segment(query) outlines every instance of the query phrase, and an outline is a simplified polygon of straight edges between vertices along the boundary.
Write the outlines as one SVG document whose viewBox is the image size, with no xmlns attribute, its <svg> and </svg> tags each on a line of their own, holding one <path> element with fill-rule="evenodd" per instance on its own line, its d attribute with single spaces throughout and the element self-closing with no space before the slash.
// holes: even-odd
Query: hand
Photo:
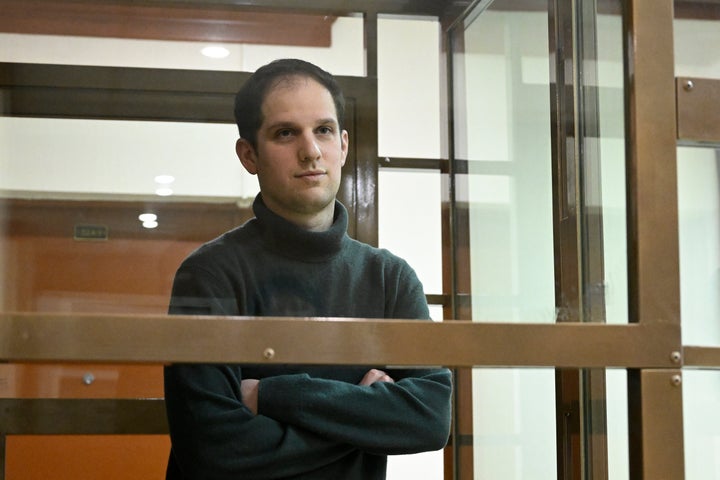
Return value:
<svg viewBox="0 0 720 480">
<path fill-rule="evenodd" d="M 385 372 L 381 370 L 377 369 L 371 369 L 365 374 L 363 378 L 359 383 L 359 385 L 369 386 L 376 382 L 383 382 L 394 383 L 394 380 Z"/>
<path fill-rule="evenodd" d="M 255 379 L 246 379 L 241 381 L 241 395 L 242 403 L 255 415 L 257 415 L 258 409 L 258 398 L 259 380 Z"/>
</svg>

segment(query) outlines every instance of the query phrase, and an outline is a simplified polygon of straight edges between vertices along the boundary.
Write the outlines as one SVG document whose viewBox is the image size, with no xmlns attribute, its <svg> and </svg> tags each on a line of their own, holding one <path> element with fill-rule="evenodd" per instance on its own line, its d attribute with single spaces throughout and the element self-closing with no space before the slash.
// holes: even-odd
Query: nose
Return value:
<svg viewBox="0 0 720 480">
<path fill-rule="evenodd" d="M 319 159 L 321 155 L 321 151 L 315 137 L 311 132 L 307 134 L 303 135 L 299 149 L 299 155 L 300 161 L 304 162 L 308 162 L 315 161 Z"/>
</svg>

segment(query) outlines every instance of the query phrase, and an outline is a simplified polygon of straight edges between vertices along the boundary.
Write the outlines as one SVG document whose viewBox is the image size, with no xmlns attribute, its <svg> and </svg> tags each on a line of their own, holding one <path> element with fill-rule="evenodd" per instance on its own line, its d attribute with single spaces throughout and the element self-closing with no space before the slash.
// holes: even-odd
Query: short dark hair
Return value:
<svg viewBox="0 0 720 480">
<path fill-rule="evenodd" d="M 248 141 L 253 147 L 257 149 L 257 133 L 263 123 L 262 112 L 262 105 L 269 90 L 275 86 L 279 81 L 293 77 L 305 77 L 315 80 L 327 89 L 332 96 L 336 111 L 337 120 L 342 130 L 345 105 L 345 100 L 341 89 L 334 77 L 329 73 L 313 64 L 299 59 L 279 59 L 265 65 L 254 72 L 237 93 L 235 99 L 234 113 L 240 137 Z"/>
</svg>

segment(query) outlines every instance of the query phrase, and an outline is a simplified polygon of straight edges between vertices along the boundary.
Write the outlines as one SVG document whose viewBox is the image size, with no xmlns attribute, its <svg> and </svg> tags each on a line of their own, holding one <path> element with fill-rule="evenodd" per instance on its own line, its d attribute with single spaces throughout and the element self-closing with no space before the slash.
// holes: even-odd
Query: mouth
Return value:
<svg viewBox="0 0 720 480">
<path fill-rule="evenodd" d="M 298 174 L 296 174 L 296 178 L 316 179 L 322 176 L 326 175 L 326 171 L 322 170 L 312 170 L 308 171 L 305 171 Z"/>
</svg>

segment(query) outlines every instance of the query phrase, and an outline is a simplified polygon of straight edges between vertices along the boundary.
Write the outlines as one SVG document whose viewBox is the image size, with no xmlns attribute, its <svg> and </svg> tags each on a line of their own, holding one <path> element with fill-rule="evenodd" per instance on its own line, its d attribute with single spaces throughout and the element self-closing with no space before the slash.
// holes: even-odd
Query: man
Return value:
<svg viewBox="0 0 720 480">
<path fill-rule="evenodd" d="M 347 234 L 347 210 L 335 199 L 348 149 L 348 135 L 341 125 L 345 107 L 342 94 L 331 74 L 301 60 L 279 60 L 257 70 L 237 94 L 235 110 L 240 136 L 235 151 L 246 170 L 258 177 L 261 192 L 253 204 L 255 218 L 197 249 L 177 270 L 169 313 L 188 314 L 430 319 L 421 284 L 407 263 L 385 250 L 379 250 L 351 239 Z M 447 441 L 450 421 L 451 378 L 447 369 L 398 369 L 315 366 L 172 365 L 165 369 L 165 394 L 172 444 L 167 479 L 296 479 L 369 480 L 385 478 L 386 456 L 441 449 Z"/>
</svg>

